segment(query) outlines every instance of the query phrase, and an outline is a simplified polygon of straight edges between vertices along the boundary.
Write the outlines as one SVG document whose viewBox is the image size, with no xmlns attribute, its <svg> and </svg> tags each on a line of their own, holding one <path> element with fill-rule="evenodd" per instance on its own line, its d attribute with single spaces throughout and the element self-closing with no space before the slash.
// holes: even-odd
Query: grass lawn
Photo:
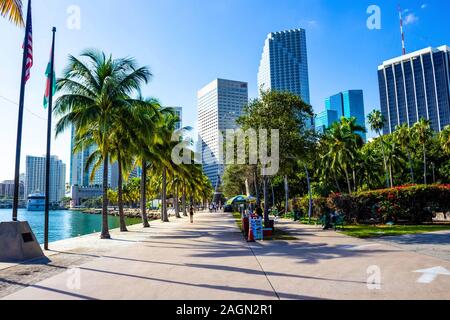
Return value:
<svg viewBox="0 0 450 320">
<path fill-rule="evenodd" d="M 266 238 L 263 240 L 273 241 L 277 241 L 281 240 L 288 241 L 293 240 L 297 240 L 297 238 L 292 236 L 288 233 L 284 231 L 277 228 L 275 228 L 275 231 L 272 237 Z M 241 231 L 243 231 L 243 228 L 242 221 L 240 213 L 234 211 L 233 216 L 238 226 Z"/>
<path fill-rule="evenodd" d="M 371 238 L 389 236 L 398 236 L 412 234 L 417 234 L 433 232 L 450 230 L 450 225 L 422 225 L 404 226 L 400 225 L 388 226 L 378 226 L 356 225 L 352 225 L 350 226 L 346 226 L 340 231 L 344 234 L 355 237 L 360 238 Z"/>
</svg>

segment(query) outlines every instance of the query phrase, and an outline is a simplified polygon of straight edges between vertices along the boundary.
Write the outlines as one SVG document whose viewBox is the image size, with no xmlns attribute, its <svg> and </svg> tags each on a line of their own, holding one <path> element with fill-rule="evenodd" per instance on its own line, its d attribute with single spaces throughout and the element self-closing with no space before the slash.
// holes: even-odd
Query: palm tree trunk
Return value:
<svg viewBox="0 0 450 320">
<path fill-rule="evenodd" d="M 286 176 L 284 176 L 285 195 L 285 212 L 288 213 L 289 211 L 289 184 L 288 177 Z"/>
<path fill-rule="evenodd" d="M 408 151 L 408 159 L 410 167 L 410 172 L 413 185 L 415 183 L 415 179 L 413 166 L 411 153 L 412 152 Z"/>
<path fill-rule="evenodd" d="M 311 181 L 308 168 L 306 164 L 304 165 L 307 179 L 308 192 L 309 196 L 309 208 L 308 215 L 309 223 L 310 225 L 311 221 L 313 210 L 313 199 L 311 185 Z"/>
<path fill-rule="evenodd" d="M 424 183 L 426 186 L 427 182 L 427 164 L 426 147 L 424 143 L 423 147 L 423 151 L 424 167 Z"/>
<path fill-rule="evenodd" d="M 333 172 L 335 183 L 337 187 L 339 193 L 342 193 L 342 190 L 339 184 L 336 173 L 334 170 Z"/>
<path fill-rule="evenodd" d="M 268 228 L 270 223 L 269 211 L 268 192 L 268 188 L 267 184 L 268 184 L 267 180 L 267 176 L 265 176 L 263 177 L 263 181 L 264 205 L 264 224 L 266 228 Z"/>
<path fill-rule="evenodd" d="M 390 187 L 389 177 L 387 161 L 385 153 L 385 151 L 382 136 L 380 132 L 379 131 L 379 135 L 381 142 L 381 147 L 383 159 L 385 171 L 386 179 L 386 184 L 388 189 L 392 187 L 391 185 Z"/>
<path fill-rule="evenodd" d="M 389 168 L 390 180 L 391 188 L 395 187 L 394 186 L 394 184 L 393 173 L 392 164 L 389 164 Z"/>
<path fill-rule="evenodd" d="M 182 204 L 183 216 L 187 217 L 188 216 L 187 212 L 186 193 L 186 185 L 187 184 L 183 183 L 182 189 Z"/>
<path fill-rule="evenodd" d="M 175 206 L 174 204 L 176 214 L 176 218 L 181 218 L 180 214 L 179 205 L 179 184 L 177 183 L 175 183 L 175 194 L 174 198 Z"/>
<path fill-rule="evenodd" d="M 111 239 L 110 232 L 109 234 L 108 215 L 108 198 L 107 194 L 108 190 L 108 164 L 109 166 L 108 156 L 104 156 L 103 169 L 103 193 L 102 214 L 102 226 L 101 239 Z"/>
<path fill-rule="evenodd" d="M 128 232 L 127 228 L 124 215 L 123 191 L 123 181 L 122 168 L 122 164 L 120 152 L 118 154 L 118 202 L 119 212 L 120 228 L 121 232 Z"/>
<path fill-rule="evenodd" d="M 357 192 L 357 186 L 356 177 L 356 173 L 354 169 L 352 169 L 353 178 L 354 188 L 353 187 L 354 192 Z"/>
<path fill-rule="evenodd" d="M 254 174 L 254 182 L 256 198 L 257 207 L 261 207 L 261 201 L 260 194 L 258 186 L 258 180 L 257 171 L 257 167 L 255 167 Z"/>
<path fill-rule="evenodd" d="M 140 205 L 141 209 L 141 215 L 144 229 L 145 228 L 149 228 L 150 226 L 148 220 L 148 218 L 146 208 L 146 193 L 147 167 L 147 163 L 144 159 L 142 162 L 142 167 L 141 188 L 141 201 Z"/>
<path fill-rule="evenodd" d="M 352 193 L 351 184 L 348 171 L 346 167 L 344 171 L 345 171 L 345 172 L 347 183 L 348 189 L 350 196 Z"/>
<path fill-rule="evenodd" d="M 162 176 L 162 211 L 161 218 L 163 222 L 169 222 L 169 220 L 167 214 L 167 170 L 164 166 Z"/>
<path fill-rule="evenodd" d="M 275 208 L 276 204 L 275 199 L 276 201 L 275 197 L 275 193 L 273 185 L 273 182 L 271 178 L 271 183 L 272 199 L 272 207 Z"/>
</svg>

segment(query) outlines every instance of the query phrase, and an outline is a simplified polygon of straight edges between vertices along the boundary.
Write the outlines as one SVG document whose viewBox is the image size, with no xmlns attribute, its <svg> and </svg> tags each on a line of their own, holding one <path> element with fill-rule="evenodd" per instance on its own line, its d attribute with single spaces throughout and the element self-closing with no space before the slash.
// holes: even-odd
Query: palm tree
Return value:
<svg viewBox="0 0 450 320">
<path fill-rule="evenodd" d="M 326 156 L 331 160 L 331 167 L 337 171 L 340 167 L 344 173 L 344 177 L 347 182 L 348 191 L 350 195 L 352 191 L 350 177 L 350 170 L 354 172 L 354 163 L 356 159 L 358 150 L 363 146 L 363 138 L 356 132 L 363 132 L 364 128 L 356 124 L 356 118 L 348 119 L 342 118 L 341 123 L 335 122 L 327 131 L 324 138 L 327 141 L 328 151 Z M 353 173 L 353 177 L 354 185 L 356 180 L 355 173 Z"/>
<path fill-rule="evenodd" d="M 381 149 L 383 157 L 384 166 L 386 179 L 386 184 L 387 188 L 391 187 L 390 182 L 388 170 L 387 161 L 385 153 L 385 148 L 383 142 L 383 140 L 382 131 L 385 125 L 386 121 L 386 120 L 382 113 L 378 110 L 374 110 L 373 112 L 369 114 L 368 119 L 369 125 L 370 123 L 371 130 L 375 131 L 378 135 L 381 143 Z"/>
<path fill-rule="evenodd" d="M 162 176 L 161 195 L 162 205 L 161 220 L 164 222 L 169 222 L 167 208 L 167 198 L 168 176 L 173 176 L 176 170 L 176 166 L 172 160 L 172 152 L 175 146 L 176 146 L 181 142 L 172 140 L 174 134 L 180 135 L 185 130 L 189 130 L 189 128 L 183 128 L 176 132 L 176 125 L 179 120 L 171 108 L 166 108 L 162 117 L 162 120 L 159 125 L 157 130 L 156 137 L 157 141 L 153 148 L 153 152 L 157 157 L 158 161 L 155 164 Z"/>
<path fill-rule="evenodd" d="M 439 137 L 440 143 L 444 152 L 448 155 L 450 155 L 450 126 L 447 126 L 441 133 Z"/>
<path fill-rule="evenodd" d="M 395 140 L 395 136 L 390 136 L 388 141 L 387 142 L 385 147 L 388 166 L 391 186 L 393 187 L 395 186 L 394 179 L 394 170 L 400 169 L 398 170 L 400 171 L 402 167 L 403 169 L 404 157 L 403 159 L 403 154 L 399 145 Z"/>
<path fill-rule="evenodd" d="M 431 127 L 431 122 L 428 120 L 421 118 L 413 127 L 414 135 L 416 139 L 416 140 L 422 147 L 423 154 L 424 172 L 424 184 L 427 184 L 427 145 L 429 141 L 433 134 Z"/>
<path fill-rule="evenodd" d="M 134 125 L 139 134 L 135 139 L 132 144 L 134 152 L 137 157 L 136 165 L 141 168 L 142 172 L 140 183 L 140 205 L 142 222 L 145 229 L 150 227 L 147 214 L 147 189 L 148 177 L 149 161 L 153 160 L 157 161 L 153 152 L 152 149 L 156 141 L 156 132 L 162 116 L 160 103 L 155 98 L 138 98 L 142 102 L 137 104 L 134 110 L 135 114 L 135 121 Z"/>
<path fill-rule="evenodd" d="M 0 15 L 4 17 L 8 17 L 10 21 L 11 21 L 15 24 L 22 27 L 24 26 L 23 15 L 23 4 L 21 0 L 0 0 Z"/>
<path fill-rule="evenodd" d="M 128 232 L 126 225 L 124 213 L 123 188 L 123 180 L 126 174 L 129 175 L 133 166 L 134 161 L 132 152 L 132 142 L 136 140 L 140 132 L 135 131 L 135 127 L 136 121 L 133 121 L 133 113 L 129 113 L 124 111 L 123 118 L 116 125 L 111 136 L 111 160 L 116 161 L 118 168 L 118 180 L 117 201 L 119 209 L 120 227 L 121 232 Z"/>
<path fill-rule="evenodd" d="M 404 124 L 399 126 L 398 125 L 397 129 L 394 134 L 396 143 L 398 143 L 401 149 L 406 152 L 407 155 L 410 168 L 411 182 L 415 184 L 414 170 L 412 160 L 411 149 L 412 137 L 412 133 L 410 129 L 407 124 Z"/>
<path fill-rule="evenodd" d="M 151 75 L 146 67 L 138 68 L 134 59 L 127 58 L 121 59 L 115 59 L 108 57 L 103 53 L 95 50 L 86 50 L 81 55 L 84 61 L 73 56 L 69 56 L 69 63 L 64 73 L 63 78 L 58 80 L 57 85 L 58 89 L 62 94 L 55 103 L 55 112 L 60 118 L 56 127 L 56 134 L 60 134 L 72 125 L 75 131 L 75 139 L 79 146 L 97 146 L 98 150 L 90 159 L 91 164 L 95 163 L 94 169 L 100 168 L 99 162 L 103 163 L 103 195 L 101 239 L 110 239 L 108 224 L 108 169 L 111 153 L 111 137 L 115 127 L 123 118 L 124 110 L 132 109 L 134 105 L 131 101 L 130 96 L 139 90 L 142 83 L 147 83 Z"/>
</svg>

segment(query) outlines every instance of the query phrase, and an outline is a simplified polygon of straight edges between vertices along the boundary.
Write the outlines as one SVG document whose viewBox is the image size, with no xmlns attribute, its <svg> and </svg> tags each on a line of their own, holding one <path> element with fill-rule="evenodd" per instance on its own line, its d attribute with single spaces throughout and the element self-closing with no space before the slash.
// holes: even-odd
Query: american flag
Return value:
<svg viewBox="0 0 450 320">
<path fill-rule="evenodd" d="M 27 48 L 24 50 L 27 50 L 26 55 L 25 80 L 26 83 L 30 78 L 31 73 L 31 69 L 33 65 L 33 49 L 32 28 L 32 22 L 31 5 L 31 1 L 29 1 L 29 5 L 27 17 L 26 28 L 26 34 Z"/>
</svg>

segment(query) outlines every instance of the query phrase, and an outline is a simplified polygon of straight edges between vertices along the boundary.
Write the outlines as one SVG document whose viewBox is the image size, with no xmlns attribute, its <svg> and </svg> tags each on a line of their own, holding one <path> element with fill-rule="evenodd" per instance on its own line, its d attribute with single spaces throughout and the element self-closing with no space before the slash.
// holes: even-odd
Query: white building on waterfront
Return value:
<svg viewBox="0 0 450 320">
<path fill-rule="evenodd" d="M 46 161 L 46 157 L 41 157 L 27 156 L 26 161 L 26 169 L 25 192 L 26 196 L 36 193 L 45 193 Z M 56 204 L 63 200 L 65 196 L 66 166 L 57 156 L 51 156 L 50 163 L 50 204 Z"/>
<path fill-rule="evenodd" d="M 204 174 L 208 176 L 213 186 L 217 186 L 218 176 L 222 176 L 225 168 L 219 158 L 219 132 L 223 132 L 228 129 L 237 129 L 236 119 L 242 115 L 243 109 L 248 103 L 248 83 L 244 82 L 220 79 L 216 79 L 207 85 L 198 92 L 198 125 L 199 131 Z"/>
</svg>

